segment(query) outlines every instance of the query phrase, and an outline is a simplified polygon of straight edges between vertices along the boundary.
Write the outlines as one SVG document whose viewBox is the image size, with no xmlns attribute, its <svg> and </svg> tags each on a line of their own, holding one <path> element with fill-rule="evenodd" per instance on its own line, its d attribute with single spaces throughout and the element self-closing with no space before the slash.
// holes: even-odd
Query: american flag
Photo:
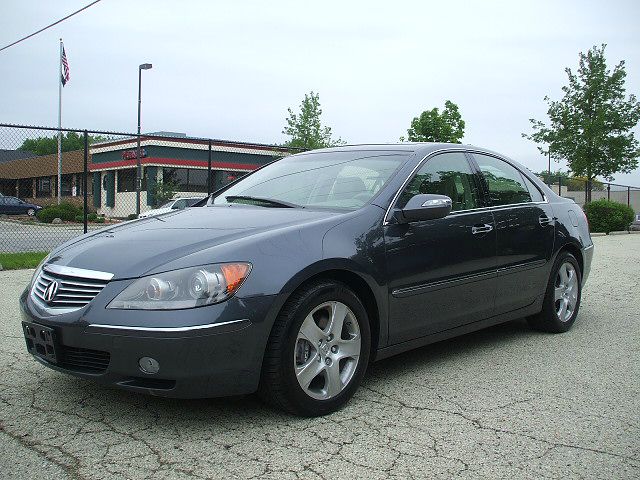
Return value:
<svg viewBox="0 0 640 480">
<path fill-rule="evenodd" d="M 65 50 L 63 45 L 62 49 L 61 64 L 62 62 L 61 81 L 63 86 L 67 85 L 66 84 L 70 79 L 70 72 L 68 63 Z"/>
</svg>

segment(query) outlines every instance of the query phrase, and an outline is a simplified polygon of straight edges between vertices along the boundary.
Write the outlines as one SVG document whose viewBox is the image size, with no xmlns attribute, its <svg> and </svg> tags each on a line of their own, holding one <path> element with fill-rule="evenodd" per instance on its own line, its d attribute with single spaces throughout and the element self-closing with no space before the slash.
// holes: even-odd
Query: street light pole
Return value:
<svg viewBox="0 0 640 480">
<path fill-rule="evenodd" d="M 147 70 L 152 68 L 152 64 L 147 63 L 139 65 L 138 99 L 137 122 L 137 143 L 136 158 L 137 162 L 136 175 L 136 215 L 140 215 L 140 208 L 141 204 L 140 200 L 141 192 L 142 175 L 141 158 L 140 138 L 141 132 L 141 74 L 142 70 Z"/>
</svg>

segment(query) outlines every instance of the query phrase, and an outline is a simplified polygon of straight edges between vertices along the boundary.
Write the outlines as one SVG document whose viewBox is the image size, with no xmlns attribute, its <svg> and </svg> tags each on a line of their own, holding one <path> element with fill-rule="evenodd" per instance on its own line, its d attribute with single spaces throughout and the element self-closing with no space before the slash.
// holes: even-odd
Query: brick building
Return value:
<svg viewBox="0 0 640 480">
<path fill-rule="evenodd" d="M 50 204 L 57 203 L 57 168 L 58 160 L 57 153 L 43 156 L 36 156 L 30 152 L 25 152 L 17 150 L 2 150 L 0 154 L 0 193 L 7 196 L 16 196 L 28 202 L 45 206 Z M 63 152 L 62 161 L 62 170 L 61 193 L 64 201 L 81 204 L 83 195 L 82 184 L 83 162 L 83 150 Z"/>
</svg>

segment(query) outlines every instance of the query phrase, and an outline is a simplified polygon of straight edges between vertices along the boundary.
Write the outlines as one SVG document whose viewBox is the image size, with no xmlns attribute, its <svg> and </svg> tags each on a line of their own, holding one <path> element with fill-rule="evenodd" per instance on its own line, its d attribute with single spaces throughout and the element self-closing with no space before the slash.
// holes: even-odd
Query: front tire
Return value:
<svg viewBox="0 0 640 480">
<path fill-rule="evenodd" d="M 339 282 L 324 280 L 312 283 L 294 294 L 285 305 L 275 321 L 266 349 L 259 390 L 260 396 L 273 405 L 294 414 L 304 416 L 316 416 L 325 415 L 341 408 L 354 394 L 362 380 L 368 364 L 371 343 L 369 320 L 365 309 L 358 297 L 345 285 Z"/>
<path fill-rule="evenodd" d="M 542 310 L 539 314 L 529 317 L 528 321 L 531 327 L 537 330 L 552 333 L 562 333 L 568 331 L 572 326 L 578 314 L 581 298 L 581 274 L 579 265 L 575 257 L 568 252 L 564 251 L 559 254 L 554 264 L 547 287 Z"/>
<path fill-rule="evenodd" d="M 27 215 L 33 217 L 35 214 L 35 209 L 31 208 L 27 210 Z"/>
</svg>

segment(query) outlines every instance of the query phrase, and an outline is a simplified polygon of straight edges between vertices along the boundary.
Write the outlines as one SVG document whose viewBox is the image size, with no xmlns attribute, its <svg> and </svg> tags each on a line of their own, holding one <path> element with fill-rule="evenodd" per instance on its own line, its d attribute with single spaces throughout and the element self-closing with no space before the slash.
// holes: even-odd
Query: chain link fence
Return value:
<svg viewBox="0 0 640 480">
<path fill-rule="evenodd" d="M 279 146 L 190 137 L 183 133 L 163 132 L 141 135 L 117 132 L 63 129 L 0 124 L 0 249 L 0 253 L 50 251 L 58 245 L 83 233 L 136 218 L 187 208 L 205 196 L 264 164 L 294 152 Z M 596 181 L 560 176 L 547 177 L 542 179 L 559 195 L 572 199 L 582 206 L 588 201 L 604 198 L 630 206 L 636 213 L 636 221 L 640 224 L 640 187 Z M 62 153 L 58 156 L 58 135 L 61 140 Z"/>
<path fill-rule="evenodd" d="M 640 223 L 640 187 L 612 183 L 604 181 L 593 180 L 589 183 L 586 179 L 577 177 L 542 175 L 542 180 L 555 192 L 560 196 L 572 199 L 578 204 L 582 206 L 589 201 L 604 199 L 626 205 L 632 208 L 636 215 L 636 221 Z"/>
<path fill-rule="evenodd" d="M 125 221 L 189 207 L 210 193 L 263 165 L 291 153 L 291 149 L 270 145 L 190 137 L 183 133 L 167 132 L 139 136 L 129 133 L 48 128 L 0 124 L 0 253 L 49 251 L 65 241 L 87 232 Z M 63 151 L 57 155 L 59 134 Z"/>
</svg>

